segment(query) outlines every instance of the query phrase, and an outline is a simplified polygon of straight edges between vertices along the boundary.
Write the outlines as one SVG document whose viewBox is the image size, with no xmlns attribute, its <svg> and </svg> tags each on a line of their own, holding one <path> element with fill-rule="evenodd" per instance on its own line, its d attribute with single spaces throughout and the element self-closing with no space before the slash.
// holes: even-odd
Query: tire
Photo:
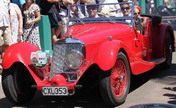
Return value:
<svg viewBox="0 0 176 108">
<path fill-rule="evenodd" d="M 162 63 L 161 66 L 163 69 L 168 69 L 172 63 L 172 56 L 173 48 L 173 44 L 171 36 L 168 31 L 166 34 L 165 46 L 164 47 L 165 51 L 164 49 L 165 58 L 166 58 L 165 62 Z"/>
<path fill-rule="evenodd" d="M 130 81 L 131 83 L 130 76 L 131 73 L 128 60 L 125 54 L 121 52 L 118 55 L 118 57 L 114 66 L 112 69 L 103 73 L 100 73 L 100 90 L 102 97 L 105 102 L 106 103 L 111 106 L 116 106 L 121 104 L 125 101 L 130 88 Z"/>
<path fill-rule="evenodd" d="M 9 101 L 16 105 L 21 105 L 27 103 L 32 99 L 35 94 L 36 90 L 35 88 L 31 88 L 31 85 L 35 84 L 35 83 L 28 71 L 23 65 L 17 65 L 7 70 L 3 70 L 2 77 L 2 87 L 5 95 Z"/>
</svg>

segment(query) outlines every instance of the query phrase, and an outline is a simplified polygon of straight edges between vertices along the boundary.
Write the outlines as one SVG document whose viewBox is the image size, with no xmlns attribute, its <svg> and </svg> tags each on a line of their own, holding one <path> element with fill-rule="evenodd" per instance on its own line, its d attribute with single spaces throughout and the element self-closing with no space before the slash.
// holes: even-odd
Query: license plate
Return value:
<svg viewBox="0 0 176 108">
<path fill-rule="evenodd" d="M 68 88 L 66 87 L 43 87 L 42 90 L 42 94 L 45 96 L 67 96 L 68 94 Z"/>
</svg>

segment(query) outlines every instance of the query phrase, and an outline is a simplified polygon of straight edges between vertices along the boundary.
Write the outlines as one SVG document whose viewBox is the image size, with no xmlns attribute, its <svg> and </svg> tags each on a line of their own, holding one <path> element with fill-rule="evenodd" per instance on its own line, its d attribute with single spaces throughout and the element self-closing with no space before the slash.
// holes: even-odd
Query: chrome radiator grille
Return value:
<svg viewBox="0 0 176 108">
<path fill-rule="evenodd" d="M 83 48 L 84 46 L 82 42 L 83 41 L 81 41 L 74 39 L 67 39 L 63 41 L 61 41 L 59 42 L 54 45 L 52 60 L 51 70 L 50 72 L 51 76 L 49 77 L 51 77 L 56 74 L 61 73 L 69 73 L 67 74 L 71 73 L 69 74 L 73 73 L 77 73 L 77 70 L 70 69 L 65 63 L 65 57 L 70 51 L 75 50 L 82 52 L 83 52 Z"/>
</svg>

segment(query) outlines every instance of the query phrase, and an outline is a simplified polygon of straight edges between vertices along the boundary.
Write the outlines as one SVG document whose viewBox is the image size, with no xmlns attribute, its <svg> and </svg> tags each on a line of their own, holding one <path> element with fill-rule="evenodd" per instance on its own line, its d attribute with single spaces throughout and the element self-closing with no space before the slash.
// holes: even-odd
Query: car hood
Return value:
<svg viewBox="0 0 176 108">
<path fill-rule="evenodd" d="M 67 33 L 67 35 L 71 35 L 73 39 L 74 38 L 81 40 L 85 43 L 87 44 L 91 44 L 93 42 L 102 41 L 106 39 L 112 38 L 118 40 L 122 38 L 124 38 L 125 33 L 126 34 L 130 34 L 127 32 L 130 32 L 131 27 L 127 24 L 119 23 L 96 23 L 92 24 L 87 24 L 75 25 L 70 27 Z"/>
</svg>

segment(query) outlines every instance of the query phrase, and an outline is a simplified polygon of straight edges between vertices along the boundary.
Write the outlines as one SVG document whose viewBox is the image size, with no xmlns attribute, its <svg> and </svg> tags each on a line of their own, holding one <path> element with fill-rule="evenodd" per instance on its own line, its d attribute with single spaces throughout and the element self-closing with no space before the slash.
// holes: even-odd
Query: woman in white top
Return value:
<svg viewBox="0 0 176 108">
<path fill-rule="evenodd" d="M 22 38 L 19 36 L 22 36 L 23 32 L 23 19 L 21 11 L 17 4 L 13 3 L 11 3 L 9 4 L 10 10 L 10 17 L 11 29 L 12 39 L 13 43 L 16 43 L 21 40 L 18 40 Z"/>
</svg>

